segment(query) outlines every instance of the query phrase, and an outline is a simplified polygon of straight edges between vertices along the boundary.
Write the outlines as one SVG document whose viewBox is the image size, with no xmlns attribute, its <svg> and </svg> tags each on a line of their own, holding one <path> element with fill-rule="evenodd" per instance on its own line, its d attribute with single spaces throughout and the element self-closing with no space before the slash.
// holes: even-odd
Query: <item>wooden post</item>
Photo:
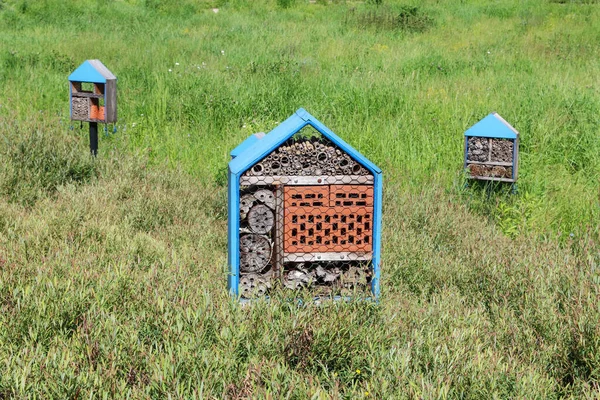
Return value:
<svg viewBox="0 0 600 400">
<path fill-rule="evenodd" d="M 275 279 L 279 279 L 283 285 L 284 270 L 283 266 L 284 252 L 283 250 L 284 240 L 283 234 L 284 230 L 284 202 L 283 185 L 280 184 L 275 187 L 275 214 L 274 255 L 273 269 Z"/>
<path fill-rule="evenodd" d="M 98 155 L 97 154 L 98 146 L 98 126 L 97 122 L 90 122 L 89 125 L 90 150 L 91 154 L 94 156 Z"/>
</svg>

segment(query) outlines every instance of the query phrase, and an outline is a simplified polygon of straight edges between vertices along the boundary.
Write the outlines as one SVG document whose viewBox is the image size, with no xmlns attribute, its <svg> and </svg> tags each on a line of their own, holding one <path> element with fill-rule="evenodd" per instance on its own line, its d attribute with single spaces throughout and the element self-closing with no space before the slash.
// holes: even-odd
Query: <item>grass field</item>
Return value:
<svg viewBox="0 0 600 400">
<path fill-rule="evenodd" d="M 0 1 L 0 398 L 476 398 L 600 398 L 600 191 L 600 45 L 600 5 L 593 1 L 413 1 L 354 2 L 149 0 L 133 1 Z M 385 180 L 382 297 L 379 304 L 356 303 L 300 307 L 280 299 L 242 308 L 226 294 L 226 165 L 229 151 L 251 133 L 270 130 L 302 106 L 382 168 Z M 493 110 L 498 112 L 521 131 L 519 193 L 513 197 L 507 187 L 474 186 L 465 189 L 462 168 L 463 131 Z M 101 136 L 99 158 L 91 160 L 87 150 L 87 127 L 69 122 L 67 75 L 87 58 L 99 58 L 119 77 L 119 123 Z"/>
</svg>

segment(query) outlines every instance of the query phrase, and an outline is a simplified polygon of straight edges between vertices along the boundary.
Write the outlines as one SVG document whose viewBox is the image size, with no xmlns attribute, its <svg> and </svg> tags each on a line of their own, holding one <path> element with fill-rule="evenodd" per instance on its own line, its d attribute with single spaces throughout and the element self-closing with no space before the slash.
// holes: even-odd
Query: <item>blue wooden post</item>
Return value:
<svg viewBox="0 0 600 400">
<path fill-rule="evenodd" d="M 228 258 L 229 271 L 228 280 L 228 288 L 231 294 L 236 297 L 239 295 L 239 209 L 239 175 L 233 174 L 230 169 L 228 173 Z"/>
</svg>

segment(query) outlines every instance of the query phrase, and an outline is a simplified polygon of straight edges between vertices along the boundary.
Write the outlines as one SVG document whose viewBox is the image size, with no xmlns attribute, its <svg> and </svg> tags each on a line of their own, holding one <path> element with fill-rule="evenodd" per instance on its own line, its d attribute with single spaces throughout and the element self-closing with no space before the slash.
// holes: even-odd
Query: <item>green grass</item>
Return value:
<svg viewBox="0 0 600 400">
<path fill-rule="evenodd" d="M 47 1 L 7 1 L 1 11 L 3 49 L 0 53 L 3 107 L 26 119 L 35 111 L 43 118 L 59 118 L 68 126 L 66 76 L 85 58 L 101 58 L 119 77 L 119 132 L 114 138 L 102 141 L 103 146 L 122 141 L 131 149 L 148 148 L 153 160 L 179 166 L 205 182 L 222 183 L 229 150 L 251 133 L 269 130 L 302 106 L 382 167 L 407 190 L 418 191 L 435 177 L 446 187 L 453 187 L 461 170 L 463 131 L 493 110 L 499 112 L 521 132 L 520 190 L 533 204 L 520 197 L 494 196 L 495 200 L 520 213 L 532 209 L 531 216 L 512 227 L 518 231 L 582 233 L 599 225 L 598 192 L 600 141 L 597 136 L 600 104 L 597 83 L 600 30 L 598 5 L 576 2 L 511 1 L 483 2 L 425 2 L 417 6 L 395 4 L 306 4 L 300 1 L 283 10 L 268 2 L 220 2 L 114 1 L 63 2 Z M 505 215 L 479 201 L 472 203 L 472 209 L 495 219 Z M 221 7 L 218 14 L 209 7 Z"/>
<path fill-rule="evenodd" d="M 600 97 L 598 93 L 600 10 L 594 2 L 519 1 L 377 2 L 362 3 L 285 1 L 7 1 L 0 1 L 0 221 L 0 398 L 386 398 L 593 398 L 600 395 L 599 264 Z M 225 171 L 229 151 L 249 134 L 270 130 L 302 106 L 385 170 L 383 294 L 379 305 L 357 303 L 299 307 L 276 296 L 273 301 L 242 308 L 226 294 L 226 212 Z M 475 185 L 465 190 L 461 169 L 464 130 L 492 111 L 497 111 L 521 132 L 519 194 L 512 197 L 506 187 Z M 68 74 L 86 58 L 99 58 L 119 77 L 119 120 L 117 133 L 102 135 L 98 159 L 87 156 L 87 130 L 68 120 Z"/>
</svg>

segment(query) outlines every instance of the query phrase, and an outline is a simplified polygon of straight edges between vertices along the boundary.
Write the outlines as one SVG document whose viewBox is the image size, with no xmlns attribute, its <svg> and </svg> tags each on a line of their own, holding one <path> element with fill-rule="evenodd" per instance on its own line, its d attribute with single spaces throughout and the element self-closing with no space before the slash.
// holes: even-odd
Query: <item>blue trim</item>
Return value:
<svg viewBox="0 0 600 400">
<path fill-rule="evenodd" d="M 73 97 L 72 86 L 70 82 L 69 83 L 69 101 L 70 115 L 70 119 L 72 119 L 72 105 Z"/>
<path fill-rule="evenodd" d="M 264 137 L 264 133 L 262 137 L 258 134 L 253 134 L 247 138 L 229 153 L 232 159 L 235 158 L 241 154 L 247 149 L 255 144 Z"/>
<path fill-rule="evenodd" d="M 253 145 L 245 149 L 245 151 L 229 162 L 229 167 L 232 172 L 240 175 L 257 162 L 264 158 L 273 150 L 294 134 L 308 124 L 294 114 L 267 134 L 262 140 L 258 141 Z"/>
<path fill-rule="evenodd" d="M 296 113 L 304 113 L 307 117 L 306 121 L 309 121 L 310 125 L 329 139 L 341 149 L 370 171 L 373 175 L 382 173 L 381 169 L 374 164 L 368 159 L 338 136 L 326 126 L 303 109 L 299 109 Z"/>
<path fill-rule="evenodd" d="M 382 220 L 383 177 L 381 173 L 379 173 L 374 175 L 374 208 L 373 231 L 373 256 L 372 260 L 373 270 L 373 276 L 371 285 L 371 289 L 374 297 L 378 300 L 380 293 L 380 278 L 381 256 L 381 242 Z"/>
<path fill-rule="evenodd" d="M 228 178 L 228 259 L 229 270 L 228 277 L 228 291 L 235 297 L 239 297 L 239 222 L 239 177 L 229 171 Z"/>
<path fill-rule="evenodd" d="M 465 136 L 464 154 L 464 168 L 466 171 L 467 167 L 468 151 L 468 138 L 469 137 Z"/>
<path fill-rule="evenodd" d="M 100 83 L 106 83 L 106 78 L 95 68 L 87 60 L 79 66 L 68 78 L 69 81 L 83 82 Z"/>
<path fill-rule="evenodd" d="M 514 130 L 514 128 L 504 121 L 495 113 L 491 113 L 466 131 L 465 136 L 487 137 L 494 138 L 516 139 L 518 135 Z"/>
</svg>

